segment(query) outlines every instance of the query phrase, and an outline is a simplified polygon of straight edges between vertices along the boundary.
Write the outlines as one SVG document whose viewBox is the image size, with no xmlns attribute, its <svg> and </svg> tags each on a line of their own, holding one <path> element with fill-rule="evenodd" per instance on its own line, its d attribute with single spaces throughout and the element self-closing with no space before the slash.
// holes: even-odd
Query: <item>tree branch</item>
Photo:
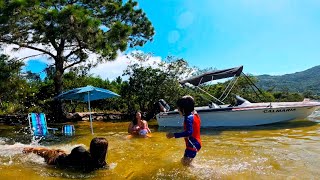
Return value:
<svg viewBox="0 0 320 180">
<path fill-rule="evenodd" d="M 51 36 L 49 39 L 49 40 L 53 47 L 57 50 L 58 50 L 58 47 L 55 41 Z"/>
<path fill-rule="evenodd" d="M 53 58 L 55 58 L 55 56 L 51 53 L 48 51 L 46 51 L 42 49 L 27 45 L 21 44 L 15 44 L 18 45 L 21 47 L 23 47 L 35 50 L 42 52 L 45 54 L 47 54 Z"/>
<path fill-rule="evenodd" d="M 63 69 L 66 70 L 66 69 L 71 67 L 82 62 L 83 62 L 81 58 L 80 60 L 70 64 L 64 67 Z"/>
<path fill-rule="evenodd" d="M 55 56 L 51 53 L 50 52 L 43 49 L 42 49 L 28 45 L 29 44 L 23 44 L 16 42 L 4 39 L 1 39 L 0 42 L 3 42 L 7 44 L 14 44 L 19 46 L 19 48 L 22 47 L 32 49 L 38 51 L 39 51 L 52 57 L 53 58 L 57 57 Z"/>
<path fill-rule="evenodd" d="M 70 52 L 65 58 L 66 59 L 67 59 L 71 56 L 77 52 L 82 51 L 84 48 L 82 45 L 81 41 L 76 34 L 75 37 L 78 43 L 79 48 L 75 50 Z M 81 59 L 81 58 L 80 56 L 80 60 L 73 63 L 65 67 L 64 66 L 64 70 L 76 64 L 78 64 L 84 61 Z"/>
<path fill-rule="evenodd" d="M 70 52 L 65 58 L 67 59 L 72 55 L 77 52 L 81 50 L 80 48 L 78 49 L 77 49 L 73 51 Z"/>
<path fill-rule="evenodd" d="M 44 54 L 46 53 L 41 53 L 39 54 L 27 56 L 19 59 L 17 60 L 24 60 L 28 58 L 39 56 Z"/>
</svg>

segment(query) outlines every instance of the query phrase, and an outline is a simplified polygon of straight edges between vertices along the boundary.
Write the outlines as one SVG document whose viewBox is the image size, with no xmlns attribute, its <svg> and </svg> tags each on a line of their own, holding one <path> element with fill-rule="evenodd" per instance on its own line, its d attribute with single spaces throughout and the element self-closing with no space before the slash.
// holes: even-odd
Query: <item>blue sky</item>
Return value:
<svg viewBox="0 0 320 180">
<path fill-rule="evenodd" d="M 29 70 L 33 72 L 34 73 L 35 73 L 39 74 L 41 79 L 44 79 L 46 75 L 44 71 L 44 70 L 47 66 L 47 64 L 45 62 L 35 59 L 31 60 L 30 59 L 27 63 L 27 66 L 22 70 Z"/>
<path fill-rule="evenodd" d="M 244 65 L 244 72 L 258 75 L 263 74 L 280 75 L 304 70 L 320 64 L 320 1 L 316 0 L 301 1 L 287 0 L 226 0 L 222 1 L 214 0 L 203 0 L 199 1 L 191 0 L 139 0 L 139 7 L 143 9 L 155 27 L 156 33 L 153 42 L 149 42 L 141 48 L 135 48 L 147 52 L 151 52 L 157 57 L 164 57 L 171 55 L 183 58 L 188 61 L 190 65 L 205 68 L 211 67 L 220 69 Z M 34 66 L 37 62 L 30 62 L 34 64 L 26 68 L 35 71 Z M 123 73 L 119 71 L 119 76 Z"/>
<path fill-rule="evenodd" d="M 204 68 L 208 67 L 225 68 L 241 65 L 244 65 L 244 71 L 247 73 L 260 74 L 281 74 L 292 73 L 304 70 L 320 64 L 320 10 L 320 1 L 312 0 L 305 1 L 283 0 L 226 0 L 222 1 L 212 0 L 203 0 L 199 1 L 189 0 L 160 0 L 154 1 L 140 0 L 139 5 L 147 14 L 154 25 L 156 30 L 156 34 L 153 42 L 149 43 L 142 48 L 143 51 L 152 52 L 157 56 L 164 57 L 168 55 L 173 55 L 184 58 L 192 65 Z"/>
</svg>

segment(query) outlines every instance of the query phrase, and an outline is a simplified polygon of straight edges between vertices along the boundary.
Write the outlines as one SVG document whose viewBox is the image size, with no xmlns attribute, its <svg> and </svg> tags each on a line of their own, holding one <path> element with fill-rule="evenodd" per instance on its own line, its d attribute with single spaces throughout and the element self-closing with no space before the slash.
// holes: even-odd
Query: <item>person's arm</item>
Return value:
<svg viewBox="0 0 320 180">
<path fill-rule="evenodd" d="M 149 129 L 147 121 L 145 121 L 145 126 L 147 130 L 148 133 L 151 133 L 151 130 Z"/>
<path fill-rule="evenodd" d="M 130 133 L 131 134 L 133 130 L 133 123 L 131 121 L 128 127 L 128 133 Z"/>
<path fill-rule="evenodd" d="M 187 137 L 191 136 L 193 132 L 193 120 L 192 116 L 187 116 L 189 117 L 185 118 L 184 122 L 185 122 L 186 127 L 185 131 L 177 133 L 174 133 L 174 137 L 176 138 Z"/>
<path fill-rule="evenodd" d="M 60 155 L 65 154 L 66 154 L 65 151 L 64 151 L 60 149 L 50 149 L 39 147 L 35 148 L 31 147 L 28 147 L 23 149 L 23 153 L 33 153 L 38 155 L 44 158 L 48 165 L 54 164 L 54 158 L 55 158 Z"/>
<path fill-rule="evenodd" d="M 151 133 L 151 131 L 147 126 L 147 129 L 148 133 Z"/>
<path fill-rule="evenodd" d="M 128 127 L 128 133 L 131 134 L 138 134 L 138 131 L 133 129 L 134 126 L 132 122 L 131 122 Z"/>
<path fill-rule="evenodd" d="M 53 152 L 58 153 L 64 153 L 66 152 L 60 149 L 51 149 L 40 147 L 27 147 L 23 149 L 23 153 L 33 153 L 38 155 L 42 157 L 46 156 L 46 154 L 49 154 Z"/>
</svg>

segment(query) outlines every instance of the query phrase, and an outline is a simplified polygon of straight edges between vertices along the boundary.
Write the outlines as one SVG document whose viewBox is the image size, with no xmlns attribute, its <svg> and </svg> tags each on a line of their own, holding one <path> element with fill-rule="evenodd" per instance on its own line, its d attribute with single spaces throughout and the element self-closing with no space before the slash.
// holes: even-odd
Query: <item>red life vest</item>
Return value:
<svg viewBox="0 0 320 180">
<path fill-rule="evenodd" d="M 187 149 L 188 149 L 192 150 L 197 151 L 201 148 L 202 144 L 200 136 L 200 129 L 201 123 L 200 116 L 196 113 L 194 114 L 192 114 L 193 120 L 192 127 L 193 131 L 191 136 L 187 137 L 185 137 L 185 141 Z M 184 123 L 184 130 L 187 130 L 185 122 Z M 200 144 L 200 148 L 199 146 Z"/>
</svg>

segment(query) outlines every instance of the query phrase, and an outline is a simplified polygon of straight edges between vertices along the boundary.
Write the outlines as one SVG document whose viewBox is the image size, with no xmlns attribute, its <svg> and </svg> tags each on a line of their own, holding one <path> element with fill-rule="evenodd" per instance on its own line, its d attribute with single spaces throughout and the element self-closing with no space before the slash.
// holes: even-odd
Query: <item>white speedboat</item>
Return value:
<svg viewBox="0 0 320 180">
<path fill-rule="evenodd" d="M 196 107 L 195 109 L 201 118 L 201 127 L 230 127 L 249 126 L 262 125 L 305 118 L 311 114 L 320 107 L 320 102 L 311 101 L 306 99 L 301 102 L 280 102 L 258 103 L 252 103 L 236 95 L 237 103 L 235 106 L 225 105 L 221 100 L 209 95 L 222 105 L 218 105 L 212 102 L 209 106 L 201 107 Z M 243 68 L 241 65 L 240 67 L 210 72 L 181 81 L 180 84 L 184 85 L 197 87 L 199 89 L 204 92 L 199 86 L 199 85 L 209 81 L 225 78 L 232 77 L 236 78 L 239 77 Z M 183 119 L 179 114 L 177 110 L 162 112 L 156 115 L 159 126 L 166 127 L 181 127 L 183 124 Z M 236 83 L 236 79 L 235 81 L 229 81 L 232 83 Z"/>
</svg>

